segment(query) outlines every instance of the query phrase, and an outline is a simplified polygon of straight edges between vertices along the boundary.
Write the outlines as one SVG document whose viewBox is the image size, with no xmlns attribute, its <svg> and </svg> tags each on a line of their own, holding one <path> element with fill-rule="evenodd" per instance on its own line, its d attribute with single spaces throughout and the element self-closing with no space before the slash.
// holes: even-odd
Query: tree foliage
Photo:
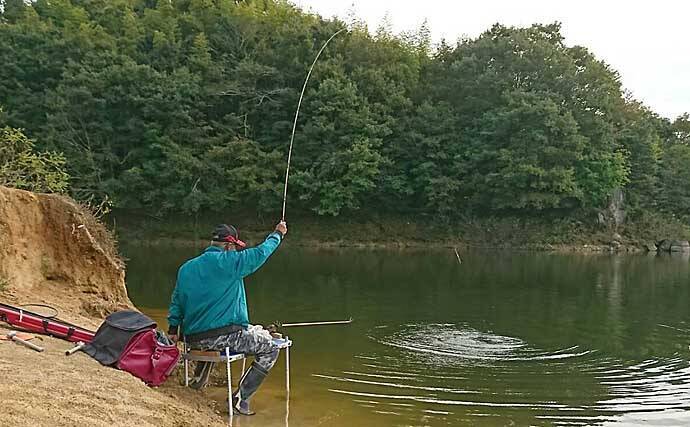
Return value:
<svg viewBox="0 0 690 427">
<path fill-rule="evenodd" d="M 450 218 L 467 213 L 539 215 L 544 212 L 568 213 L 602 206 L 613 189 L 624 188 L 634 209 L 663 208 L 686 212 L 687 176 L 682 168 L 690 138 L 687 114 L 670 123 L 623 93 L 618 73 L 583 47 L 566 45 L 558 23 L 520 28 L 495 25 L 478 37 L 432 47 L 426 22 L 416 31 L 395 36 L 385 24 L 372 34 L 358 19 L 352 19 L 349 32 L 334 39 L 317 64 L 303 103 L 295 140 L 289 204 L 329 216 L 351 211 L 408 213 Z M 284 0 L 37 0 L 33 2 L 6 0 L 0 18 L 0 100 L 8 109 L 8 123 L 37 139 L 40 149 L 64 153 L 75 192 L 106 194 L 120 208 L 140 208 L 155 212 L 220 210 L 242 206 L 275 213 L 280 207 L 285 161 L 294 112 L 305 74 L 320 46 L 345 23 L 308 14 Z M 35 155 L 52 168 L 61 167 L 60 158 Z M 4 128 L 5 140 L 22 140 L 13 128 Z"/>
<path fill-rule="evenodd" d="M 65 170 L 65 159 L 62 154 L 51 152 L 36 152 L 34 148 L 34 142 L 25 136 L 21 129 L 12 128 L 4 125 L 0 130 L 0 185 L 39 192 L 62 193 L 68 189 L 69 177 Z"/>
</svg>

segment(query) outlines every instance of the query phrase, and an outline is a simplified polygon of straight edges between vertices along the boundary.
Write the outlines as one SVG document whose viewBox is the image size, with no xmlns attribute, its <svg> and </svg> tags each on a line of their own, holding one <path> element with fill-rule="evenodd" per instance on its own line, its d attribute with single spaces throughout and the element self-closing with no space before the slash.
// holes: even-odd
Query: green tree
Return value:
<svg viewBox="0 0 690 427">
<path fill-rule="evenodd" d="M 541 215 L 544 210 L 558 209 L 560 214 L 601 206 L 614 188 L 623 187 L 636 210 L 655 209 L 655 201 L 682 200 L 682 183 L 665 175 L 679 165 L 668 153 L 683 154 L 679 146 L 688 146 L 688 115 L 669 123 L 622 93 L 619 75 L 582 46 L 566 46 L 559 23 L 519 28 L 496 25 L 478 37 L 432 47 L 426 22 L 412 33 L 396 35 L 385 25 L 373 33 L 353 18 L 349 30 L 332 41 L 314 69 L 297 126 L 290 203 L 326 216 L 360 209 L 383 214 L 400 213 L 451 218 L 459 213 Z M 304 12 L 286 0 L 211 1 L 207 0 L 5 0 L 0 25 L 0 102 L 9 108 L 8 126 L 25 129 L 39 149 L 65 153 L 73 194 L 108 194 L 119 208 L 139 208 L 157 212 L 217 210 L 241 206 L 277 211 L 294 112 L 306 72 L 323 43 L 346 24 Z"/>
<path fill-rule="evenodd" d="M 685 113 L 677 118 L 673 123 L 672 128 L 674 135 L 678 142 L 683 144 L 690 145 L 690 113 Z"/>
<path fill-rule="evenodd" d="M 586 189 L 577 180 L 577 165 L 583 161 L 587 139 L 579 133 L 578 126 L 571 113 L 560 109 L 553 101 L 533 93 L 517 91 L 506 94 L 505 107 L 485 113 L 477 123 L 468 142 L 469 148 L 465 156 L 465 168 L 468 172 L 466 185 L 473 190 L 469 196 L 477 205 L 503 210 L 571 208 L 587 201 Z"/>
<path fill-rule="evenodd" d="M 65 170 L 65 158 L 61 154 L 53 152 L 36 152 L 34 142 L 28 138 L 21 130 L 3 125 L 0 129 L 0 185 L 39 192 L 64 193 L 68 190 L 69 176 Z"/>
<path fill-rule="evenodd" d="M 658 177 L 662 151 L 662 141 L 657 128 L 658 118 L 650 111 L 637 103 L 633 102 L 628 105 L 626 113 L 626 123 L 619 133 L 618 140 L 626 152 L 627 161 L 630 172 L 627 188 L 628 201 L 635 209 L 655 207 L 659 189 Z"/>
<path fill-rule="evenodd" d="M 384 159 L 380 152 L 381 138 L 386 133 L 385 126 L 376 122 L 375 117 L 366 100 L 358 94 L 357 85 L 348 81 L 343 75 L 323 80 L 318 88 L 309 91 L 309 102 L 302 113 L 309 119 L 295 139 L 295 153 L 293 158 L 295 169 L 295 183 L 300 199 L 310 202 L 311 207 L 319 214 L 337 215 L 344 209 L 356 209 L 360 207 L 368 194 L 375 186 Z"/>
<path fill-rule="evenodd" d="M 538 25 L 527 28 L 510 28 L 497 25 L 475 40 L 462 41 L 454 50 L 444 49 L 438 53 L 439 64 L 429 69 L 430 97 L 448 102 L 458 114 L 457 126 L 468 135 L 468 151 L 464 156 L 464 169 L 469 171 L 466 198 L 475 209 L 536 209 L 593 207 L 601 205 L 611 191 L 626 181 L 625 160 L 615 141 L 615 113 L 622 104 L 618 76 L 584 50 L 565 46 L 558 24 L 544 26 Z M 517 202 L 511 196 L 513 190 L 518 190 Z"/>
<path fill-rule="evenodd" d="M 406 207 L 409 211 L 449 217 L 455 212 L 464 210 L 463 189 L 463 180 L 465 173 L 461 160 L 461 156 L 465 149 L 462 133 L 456 127 L 456 116 L 451 107 L 443 102 L 435 104 L 424 102 L 407 119 L 401 129 L 402 133 L 388 149 L 387 153 L 391 158 L 394 165 L 391 172 L 386 174 L 387 192 L 398 195 L 397 206 L 402 207 L 402 201 L 408 199 L 415 201 Z"/>
<path fill-rule="evenodd" d="M 690 182 L 690 168 L 687 167 L 690 163 L 690 146 L 685 144 L 674 144 L 665 148 L 663 155 L 663 166 L 660 173 L 662 184 L 662 189 L 659 206 L 662 210 L 678 216 L 685 219 L 686 221 L 690 220 Z"/>
</svg>

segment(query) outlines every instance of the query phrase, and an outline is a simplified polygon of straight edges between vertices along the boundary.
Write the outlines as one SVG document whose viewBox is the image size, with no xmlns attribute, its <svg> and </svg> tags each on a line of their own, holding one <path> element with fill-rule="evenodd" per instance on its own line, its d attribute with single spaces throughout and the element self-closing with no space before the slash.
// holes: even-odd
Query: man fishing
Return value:
<svg viewBox="0 0 690 427">
<path fill-rule="evenodd" d="M 254 415 L 249 406 L 249 400 L 259 387 L 277 359 L 279 350 L 268 335 L 249 328 L 248 313 L 243 279 L 260 268 L 279 245 L 287 232 L 287 224 L 282 220 L 260 245 L 247 249 L 236 228 L 231 225 L 221 224 L 213 232 L 211 244 L 202 254 L 184 263 L 178 271 L 177 282 L 173 293 L 168 315 L 169 333 L 175 342 L 178 338 L 178 332 L 184 335 L 190 347 L 202 350 L 223 350 L 228 346 L 232 352 L 254 356 L 254 361 L 241 379 L 238 391 L 233 397 L 234 412 L 245 415 Z M 213 363 L 200 363 L 195 370 L 192 387 L 201 388 L 207 383 Z"/>
</svg>

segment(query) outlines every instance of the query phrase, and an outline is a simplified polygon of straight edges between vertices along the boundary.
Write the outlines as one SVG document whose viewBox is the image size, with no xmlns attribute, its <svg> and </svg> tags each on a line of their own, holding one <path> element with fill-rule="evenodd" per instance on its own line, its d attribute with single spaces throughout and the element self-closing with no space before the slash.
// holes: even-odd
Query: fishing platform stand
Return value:
<svg viewBox="0 0 690 427">
<path fill-rule="evenodd" d="M 231 353 L 229 346 L 220 351 L 205 351 L 193 350 L 188 347 L 186 341 L 183 341 L 183 355 L 182 357 L 184 365 L 185 387 L 189 387 L 189 361 L 202 362 L 226 363 L 228 398 L 228 421 L 231 426 L 233 418 L 232 395 L 232 380 L 231 363 L 242 360 L 242 375 L 244 375 L 246 367 L 246 355 L 242 353 Z M 289 350 L 293 343 L 287 336 L 283 338 L 274 338 L 273 341 L 281 350 L 285 349 L 286 371 L 286 398 L 289 402 L 290 384 L 290 363 Z"/>
</svg>

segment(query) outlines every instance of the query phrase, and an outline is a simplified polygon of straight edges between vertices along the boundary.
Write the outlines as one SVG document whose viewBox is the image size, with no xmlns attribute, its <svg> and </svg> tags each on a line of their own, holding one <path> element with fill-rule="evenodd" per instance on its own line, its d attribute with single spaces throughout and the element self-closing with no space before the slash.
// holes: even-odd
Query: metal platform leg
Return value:
<svg viewBox="0 0 690 427">
<path fill-rule="evenodd" d="M 285 423 L 285 427 L 289 427 L 289 416 L 290 410 L 289 406 L 290 394 L 290 359 L 289 354 L 290 348 L 289 346 L 285 348 L 286 370 L 286 402 Z M 286 335 L 285 339 L 287 340 L 289 339 Z"/>
<path fill-rule="evenodd" d="M 229 425 L 232 425 L 233 418 L 233 414 L 234 410 L 233 411 L 232 396 L 232 385 L 231 368 L 231 364 L 229 347 L 225 348 L 226 363 L 227 375 L 228 399 L 229 421 Z"/>
<path fill-rule="evenodd" d="M 187 351 L 188 351 L 186 343 L 186 338 L 183 342 L 184 365 L 185 384 L 185 388 L 189 386 L 189 362 L 187 358 Z"/>
<path fill-rule="evenodd" d="M 289 400 L 290 386 L 290 348 L 289 346 L 285 348 L 286 360 L 286 389 L 287 397 Z M 288 337 L 286 337 L 286 340 L 288 340 Z"/>
<path fill-rule="evenodd" d="M 246 358 L 243 358 L 242 365 L 242 376 L 244 376 L 246 365 Z"/>
</svg>

